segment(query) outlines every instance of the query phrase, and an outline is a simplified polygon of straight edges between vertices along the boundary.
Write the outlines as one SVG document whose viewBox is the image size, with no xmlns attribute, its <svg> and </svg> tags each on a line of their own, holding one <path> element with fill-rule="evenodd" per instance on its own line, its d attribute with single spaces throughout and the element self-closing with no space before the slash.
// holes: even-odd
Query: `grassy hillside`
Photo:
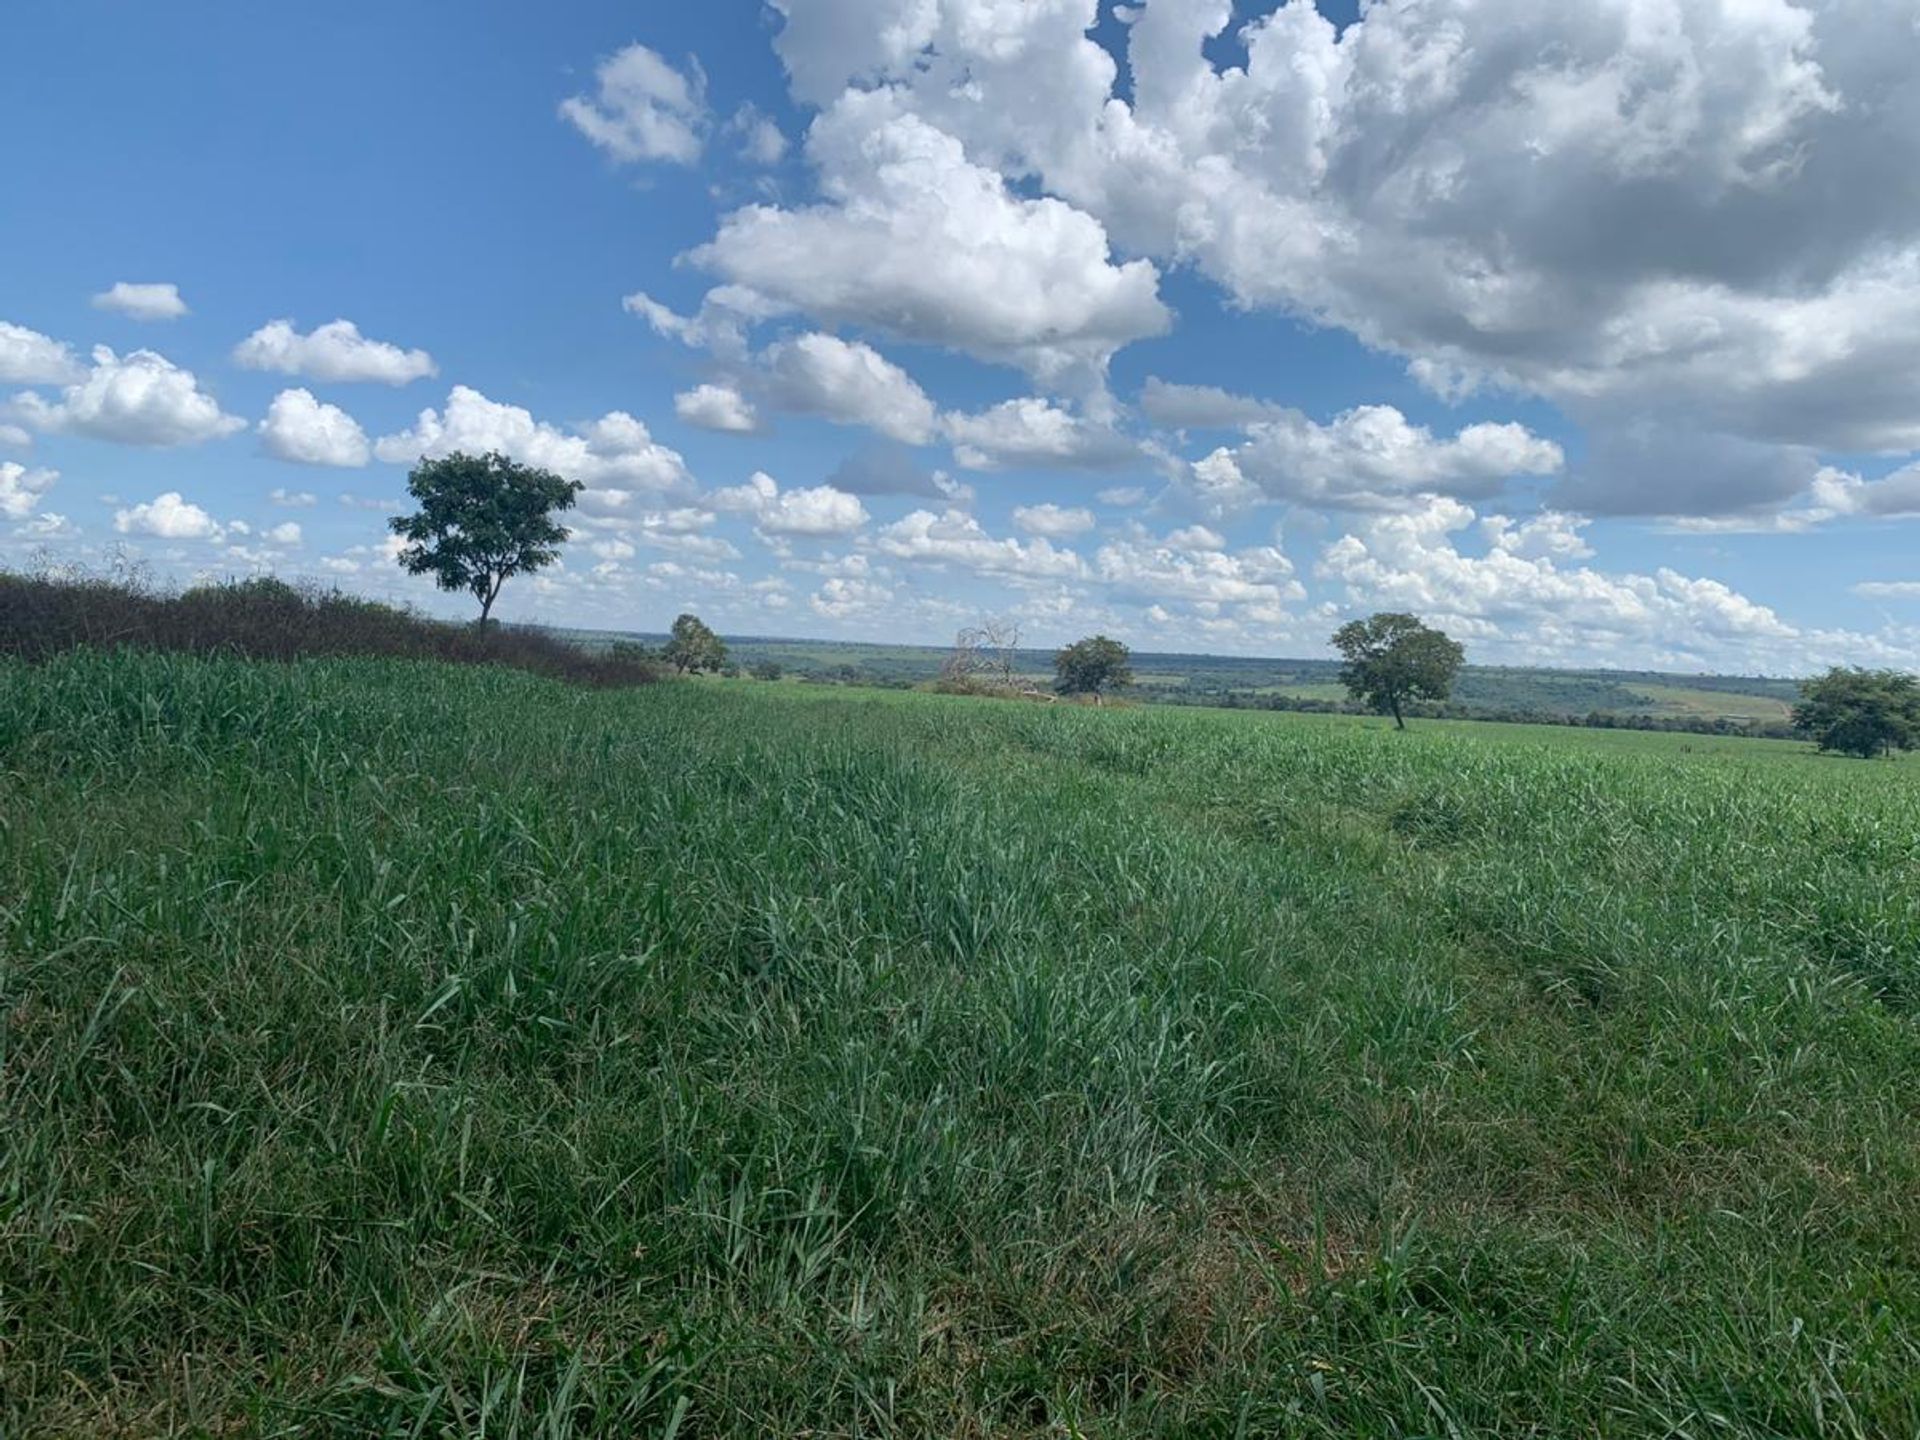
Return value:
<svg viewBox="0 0 1920 1440">
<path fill-rule="evenodd" d="M 1897 1435 L 1920 1428 L 1920 767 L 1838 761 L 1768 742 L 1436 723 L 1402 735 L 1354 719 L 1152 709 L 1117 712 L 788 686 L 700 683 L 593 692 L 498 668 L 341 659 L 288 664 L 84 651 L 0 670 L 0 1425 L 5 1435 Z"/>
</svg>

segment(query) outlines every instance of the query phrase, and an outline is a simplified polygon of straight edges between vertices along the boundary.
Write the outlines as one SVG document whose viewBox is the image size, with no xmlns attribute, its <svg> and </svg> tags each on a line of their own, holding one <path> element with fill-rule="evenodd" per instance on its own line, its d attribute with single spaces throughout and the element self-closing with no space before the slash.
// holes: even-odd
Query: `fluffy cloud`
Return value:
<svg viewBox="0 0 1920 1440">
<path fill-rule="evenodd" d="M 1245 443 L 1216 453 L 1215 462 L 1230 461 L 1232 470 L 1273 498 L 1334 508 L 1381 509 L 1406 504 L 1408 497 L 1434 493 L 1476 497 L 1497 493 L 1511 476 L 1553 474 L 1565 463 L 1561 447 L 1515 424 L 1474 424 L 1447 440 L 1411 423 L 1393 406 L 1359 406 L 1322 425 L 1295 411 L 1248 425 Z M 1228 478 L 1223 469 L 1214 481 Z"/>
<path fill-rule="evenodd" d="M 815 538 L 853 534 L 863 528 L 870 517 L 858 498 L 825 485 L 783 491 L 772 477 L 757 471 L 746 485 L 716 490 L 708 499 L 719 509 L 750 515 L 762 536 Z"/>
<path fill-rule="evenodd" d="M 674 402 L 677 417 L 687 423 L 707 430 L 735 433 L 749 433 L 757 429 L 758 421 L 753 405 L 738 390 L 724 384 L 704 383 L 676 395 Z"/>
<path fill-rule="evenodd" d="M 82 379 L 66 387 L 59 403 L 50 403 L 35 393 L 22 394 L 15 402 L 16 411 L 33 427 L 46 431 L 77 434 L 134 445 L 161 447 L 193 444 L 229 435 L 245 427 L 245 420 L 223 413 L 215 399 L 200 389 L 195 375 L 152 351 L 137 350 L 122 358 L 105 346 L 94 348 L 92 369 Z"/>
<path fill-rule="evenodd" d="M 811 608 L 819 615 L 832 620 L 845 620 L 859 617 L 878 618 L 897 613 L 898 597 L 891 586 L 871 580 L 839 576 L 827 578 L 810 601 Z"/>
<path fill-rule="evenodd" d="M 357 421 L 337 406 L 320 402 L 306 389 L 288 389 L 277 394 L 258 428 L 265 451 L 277 458 L 300 464 L 349 468 L 364 467 L 372 456 L 367 436 Z"/>
<path fill-rule="evenodd" d="M 282 488 L 275 488 L 269 494 L 269 501 L 276 506 L 284 508 L 311 508 L 317 504 L 317 498 L 312 492 L 292 491 Z"/>
<path fill-rule="evenodd" d="M 115 517 L 115 529 L 121 533 L 143 535 L 166 540 L 199 540 L 216 541 L 224 538 L 225 530 L 204 509 L 188 501 L 176 490 L 158 495 L 154 500 L 118 510 Z"/>
<path fill-rule="evenodd" d="M 1110 428 L 1087 419 L 1040 397 L 1024 397 L 1007 401 L 974 415 L 950 413 L 944 417 L 943 428 L 954 446 L 955 459 L 963 468 L 985 470 L 1026 466 L 1108 469 L 1139 460 L 1139 447 Z"/>
<path fill-rule="evenodd" d="M 1290 561 L 1277 547 L 1265 546 L 1229 553 L 1213 542 L 1220 537 L 1204 531 L 1201 536 L 1177 533 L 1161 541 L 1141 538 L 1116 542 L 1100 547 L 1095 560 L 1098 577 L 1124 596 L 1144 603 L 1170 601 L 1209 606 L 1230 604 L 1261 607 L 1263 615 L 1274 615 L 1283 603 L 1305 597 Z"/>
<path fill-rule="evenodd" d="M 69 346 L 28 328 L 0 320 L 0 383 L 39 384 L 63 384 L 75 380 L 84 372 Z"/>
<path fill-rule="evenodd" d="M 760 167 L 771 167 L 784 158 L 788 148 L 787 138 L 776 123 L 750 104 L 743 104 L 726 126 L 736 138 L 742 158 Z"/>
<path fill-rule="evenodd" d="M 1067 539 L 1092 529 L 1096 522 L 1093 513 L 1084 507 L 1066 508 L 1049 502 L 1031 506 L 1019 506 L 1014 509 L 1012 518 L 1016 526 L 1029 534 L 1055 539 Z"/>
<path fill-rule="evenodd" d="M 303 376 L 325 382 L 375 382 L 398 386 L 437 374 L 437 365 L 425 350 L 405 350 L 393 344 L 363 337 L 354 323 L 339 318 L 302 336 L 288 320 L 277 320 L 261 327 L 234 349 L 234 362 L 246 368 Z"/>
<path fill-rule="evenodd" d="M 583 135 L 620 162 L 663 161 L 692 165 L 700 156 L 708 121 L 704 92 L 704 77 L 696 65 L 685 75 L 656 52 L 641 44 L 632 44 L 601 62 L 596 70 L 596 93 L 572 97 L 562 103 L 559 113 Z"/>
<path fill-rule="evenodd" d="M 25 520 L 59 477 L 59 471 L 44 468 L 30 470 L 17 462 L 0 462 L 0 516 L 10 520 Z"/>
<path fill-rule="evenodd" d="M 612 412 L 570 434 L 538 420 L 524 408 L 496 402 L 467 386 L 454 386 L 442 410 L 424 409 L 411 429 L 378 439 L 373 450 L 382 462 L 402 464 L 459 451 L 472 454 L 500 451 L 524 463 L 552 470 L 589 488 L 579 501 L 588 513 L 619 513 L 639 493 L 659 497 L 689 492 L 693 483 L 680 454 L 654 441 L 644 423 L 623 412 Z"/>
<path fill-rule="evenodd" d="M 176 285 L 171 283 L 132 283 L 121 281 L 114 284 L 109 290 L 94 295 L 91 302 L 95 308 L 116 312 L 138 320 L 153 321 L 177 319 L 190 313 Z"/>
<path fill-rule="evenodd" d="M 1575 6 L 1492 0 L 1373 5 L 1342 27 L 1295 0 L 1237 26 L 1245 63 L 1220 66 L 1208 57 L 1237 10 L 1226 0 L 1165 0 L 1128 10 L 1127 81 L 1089 30 L 1096 0 L 815 0 L 789 6 L 777 45 L 801 97 L 825 104 L 845 86 L 884 86 L 885 110 L 962 142 L 968 158 L 1074 204 L 1131 253 L 1194 265 L 1240 304 L 1307 316 L 1406 357 L 1419 380 L 1452 396 L 1490 384 L 1544 394 L 1600 429 L 1637 417 L 1748 441 L 1894 453 L 1920 448 L 1911 378 L 1920 364 L 1920 38 L 1908 0 L 1813 6 L 1781 0 L 1599 0 Z M 1684 506 L 1689 474 L 1662 476 L 1668 509 Z M 1741 508 L 1720 494 L 1701 507 Z"/>
<path fill-rule="evenodd" d="M 1838 659 L 1883 660 L 1889 652 L 1875 637 L 1796 628 L 1772 609 L 1711 578 L 1689 577 L 1664 566 L 1648 573 L 1614 573 L 1576 562 L 1588 553 L 1577 536 L 1578 522 L 1548 514 L 1520 526 L 1492 516 L 1479 527 L 1490 541 L 1484 553 L 1474 554 L 1455 539 L 1474 525 L 1474 511 L 1456 500 L 1435 497 L 1419 510 L 1376 517 L 1324 547 L 1316 573 L 1342 588 L 1352 609 L 1414 609 L 1486 653 L 1533 663 L 1663 664 L 1693 668 L 1718 666 L 1765 670 L 1823 665 Z"/>
<path fill-rule="evenodd" d="M 1920 599 L 1920 581 L 1895 581 L 1891 582 L 1860 582 L 1851 587 L 1854 594 L 1867 598 L 1890 599 Z"/>
<path fill-rule="evenodd" d="M 918 384 L 904 371 L 864 343 L 846 341 L 825 333 L 812 333 L 771 345 L 762 357 L 766 372 L 765 387 L 770 400 L 783 409 L 817 415 L 836 423 L 863 425 L 889 438 L 908 444 L 925 444 L 935 436 L 936 408 Z"/>
<path fill-rule="evenodd" d="M 840 490 L 857 495 L 902 495 L 941 499 L 957 505 L 970 504 L 974 496 L 972 488 L 939 471 L 928 472 L 920 467 L 906 447 L 895 444 L 874 444 L 848 455 L 828 478 L 828 483 Z"/>
<path fill-rule="evenodd" d="M 991 537 L 970 514 L 950 508 L 943 515 L 920 509 L 876 532 L 875 545 L 882 554 L 898 559 L 952 567 L 977 573 L 1019 580 L 1078 578 L 1085 573 L 1084 563 L 1076 552 L 1055 546 L 1044 536 L 1030 541 Z"/>
<path fill-rule="evenodd" d="M 1139 407 L 1148 418 L 1158 424 L 1174 428 L 1237 428 L 1264 420 L 1284 420 L 1290 412 L 1278 404 L 1232 393 L 1218 387 L 1173 383 L 1149 376 L 1141 392 Z"/>
<path fill-rule="evenodd" d="M 900 107 L 889 92 L 849 93 L 815 121 L 807 142 L 826 201 L 799 209 L 754 205 L 727 216 L 713 241 L 692 253 L 695 261 L 773 304 L 834 324 L 866 326 L 902 339 L 952 347 L 991 361 L 1013 363 L 1048 381 L 1094 384 L 1114 349 L 1167 329 L 1171 318 L 1159 299 L 1157 269 L 1144 259 L 1113 263 L 1105 231 L 1095 219 L 1056 198 L 1026 198 L 1011 191 L 999 173 L 970 161 L 960 140 Z"/>
</svg>

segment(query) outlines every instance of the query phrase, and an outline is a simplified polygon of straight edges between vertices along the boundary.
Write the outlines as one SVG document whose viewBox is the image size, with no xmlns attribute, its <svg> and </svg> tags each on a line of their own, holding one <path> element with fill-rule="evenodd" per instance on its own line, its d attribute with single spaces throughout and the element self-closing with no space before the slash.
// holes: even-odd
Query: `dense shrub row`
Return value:
<svg viewBox="0 0 1920 1440">
<path fill-rule="evenodd" d="M 296 586 L 271 578 L 224 581 L 169 594 L 130 578 L 73 574 L 32 576 L 0 572 L 0 654 L 36 660 L 82 647 L 221 653 L 276 661 L 312 657 L 369 656 L 511 666 L 556 679 L 597 686 L 633 685 L 659 678 L 658 663 L 634 646 L 593 654 L 545 632 L 492 625 L 484 628 L 438 621 L 412 611 L 313 586 Z"/>
</svg>

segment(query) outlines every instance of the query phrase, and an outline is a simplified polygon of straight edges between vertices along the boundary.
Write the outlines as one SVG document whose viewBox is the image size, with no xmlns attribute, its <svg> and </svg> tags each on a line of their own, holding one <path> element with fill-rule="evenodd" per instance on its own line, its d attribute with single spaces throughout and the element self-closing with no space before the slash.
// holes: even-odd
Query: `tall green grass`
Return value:
<svg viewBox="0 0 1920 1440">
<path fill-rule="evenodd" d="M 1752 741 L 1729 751 L 1536 743 L 1521 732 L 1381 729 L 1261 716 L 1081 710 L 702 683 L 589 693 L 509 671 L 394 661 L 258 662 L 83 650 L 0 678 L 0 1434 L 1891 1435 L 1920 1431 L 1920 769 L 1806 760 Z"/>
</svg>

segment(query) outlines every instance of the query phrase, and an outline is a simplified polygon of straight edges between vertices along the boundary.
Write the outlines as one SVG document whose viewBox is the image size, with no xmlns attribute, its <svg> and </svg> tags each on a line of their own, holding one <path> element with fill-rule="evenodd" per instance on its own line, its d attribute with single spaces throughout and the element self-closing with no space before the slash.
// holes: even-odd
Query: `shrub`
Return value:
<svg viewBox="0 0 1920 1440">
<path fill-rule="evenodd" d="M 0 571 L 0 655 L 36 660 L 78 648 L 132 648 L 226 654 L 281 661 L 313 656 L 376 656 L 504 665 L 571 682 L 599 686 L 638 685 L 658 678 L 658 664 L 645 653 L 616 652 L 597 656 L 539 630 L 458 625 L 318 586 L 296 586 L 274 578 L 229 580 L 166 594 L 133 580 L 78 574 L 28 576 Z"/>
</svg>

